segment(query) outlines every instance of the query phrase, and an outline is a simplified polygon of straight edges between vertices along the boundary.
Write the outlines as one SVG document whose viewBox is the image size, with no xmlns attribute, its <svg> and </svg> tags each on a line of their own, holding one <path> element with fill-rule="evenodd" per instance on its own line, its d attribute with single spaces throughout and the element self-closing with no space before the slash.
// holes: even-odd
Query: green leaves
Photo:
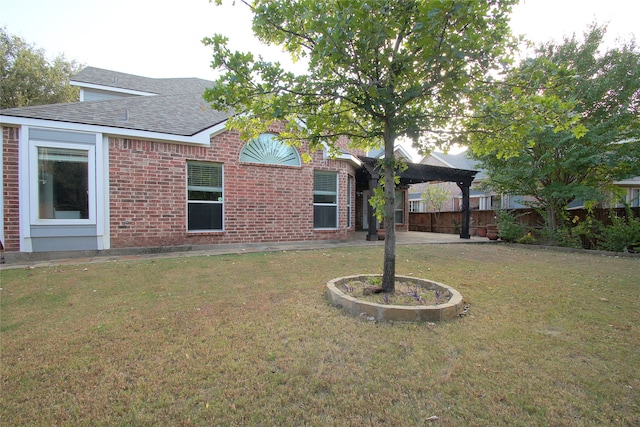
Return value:
<svg viewBox="0 0 640 427">
<path fill-rule="evenodd" d="M 213 50 L 212 66 L 225 72 L 205 96 L 214 108 L 243 111 L 267 121 L 303 116 L 305 125 L 299 128 L 298 138 L 323 139 L 331 145 L 341 135 L 348 136 L 353 146 L 366 147 L 383 136 L 385 123 L 390 127 L 393 138 L 404 135 L 413 137 L 417 143 L 444 139 L 437 136 L 452 134 L 451 123 L 459 122 L 467 101 L 461 92 L 473 90 L 474 81 L 502 57 L 507 48 L 501 46 L 509 36 L 506 13 L 514 1 L 503 1 L 496 7 L 469 1 L 464 8 L 450 2 L 417 0 L 403 2 L 371 0 L 349 1 L 257 1 L 252 3 L 254 33 L 264 43 L 279 46 L 296 60 L 305 59 L 308 63 L 308 72 L 301 76 L 285 72 L 280 66 L 249 54 L 230 52 L 223 37 L 215 36 L 204 40 Z"/>
<path fill-rule="evenodd" d="M 602 28 L 593 25 L 582 43 L 571 37 L 558 45 L 547 43 L 537 48 L 535 57 L 526 59 L 505 74 L 500 85 L 491 87 L 474 94 L 475 117 L 466 123 L 472 133 L 471 148 L 475 156 L 489 172 L 491 185 L 496 190 L 513 194 L 534 196 L 542 208 L 555 211 L 553 217 L 560 218 L 567 204 L 576 199 L 603 199 L 602 190 L 616 180 L 640 175 L 640 52 L 633 42 L 600 55 L 598 51 L 603 34 Z"/>
<path fill-rule="evenodd" d="M 287 131 L 278 136 L 291 143 L 307 141 L 312 150 L 325 144 L 335 149 L 340 138 L 347 137 L 350 146 L 362 150 L 384 147 L 386 160 L 393 163 L 395 140 L 401 136 L 408 136 L 424 148 L 428 143 L 449 144 L 454 134 L 460 130 L 460 122 L 467 109 L 467 96 L 491 67 L 503 59 L 509 34 L 507 13 L 515 0 L 503 0 L 499 2 L 422 0 L 393 1 L 389 0 L 254 0 L 252 4 L 254 33 L 262 42 L 280 47 L 295 59 L 305 58 L 308 62 L 308 71 L 302 76 L 284 72 L 279 65 L 255 59 L 249 54 L 231 53 L 226 48 L 226 39 L 213 37 L 208 43 L 215 48 L 213 66 L 225 72 L 204 97 L 216 109 L 232 108 L 247 114 L 230 120 L 229 126 L 241 131 L 244 137 L 274 120 L 285 123 Z M 394 229 L 394 169 L 390 162 L 383 167 L 384 198 L 378 190 L 374 200 L 389 232 L 386 243 L 383 288 L 393 291 L 395 266 Z"/>
<path fill-rule="evenodd" d="M 21 38 L 8 34 L 4 28 L 0 28 L 0 108 L 7 108 L 77 101 L 79 96 L 79 89 L 69 85 L 69 78 L 80 70 L 81 66 L 72 61 L 68 61 L 62 56 L 58 56 L 51 61 L 47 59 L 43 50 L 29 44 Z"/>
</svg>

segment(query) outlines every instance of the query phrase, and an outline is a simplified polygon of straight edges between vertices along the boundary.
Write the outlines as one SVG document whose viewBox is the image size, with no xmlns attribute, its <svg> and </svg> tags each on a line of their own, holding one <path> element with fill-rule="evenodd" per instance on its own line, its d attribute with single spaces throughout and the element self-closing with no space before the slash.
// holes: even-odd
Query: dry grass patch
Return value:
<svg viewBox="0 0 640 427">
<path fill-rule="evenodd" d="M 349 317 L 329 305 L 323 296 L 325 282 L 339 276 L 381 272 L 382 247 L 180 258 L 2 271 L 0 298 L 1 382 L 0 423 L 4 425 L 416 425 L 435 415 L 440 425 L 639 425 L 640 363 L 638 359 L 640 312 L 639 260 L 515 248 L 501 245 L 398 246 L 398 274 L 430 279 L 457 288 L 472 306 L 466 318 L 440 324 L 375 323 Z"/>
</svg>

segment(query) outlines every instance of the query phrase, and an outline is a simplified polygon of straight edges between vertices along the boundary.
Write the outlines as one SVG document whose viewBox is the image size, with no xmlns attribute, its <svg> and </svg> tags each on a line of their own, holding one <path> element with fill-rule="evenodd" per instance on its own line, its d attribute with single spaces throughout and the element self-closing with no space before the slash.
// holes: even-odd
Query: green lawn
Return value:
<svg viewBox="0 0 640 427">
<path fill-rule="evenodd" d="M 471 307 L 466 317 L 442 324 L 376 323 L 346 316 L 324 300 L 324 282 L 337 276 L 381 272 L 382 248 L 377 247 L 175 258 L 0 271 L 1 425 L 312 425 L 316 426 L 481 425 L 640 425 L 640 260 L 495 245 L 459 245 L 398 246 L 397 272 L 440 281 L 459 290 Z"/>
</svg>

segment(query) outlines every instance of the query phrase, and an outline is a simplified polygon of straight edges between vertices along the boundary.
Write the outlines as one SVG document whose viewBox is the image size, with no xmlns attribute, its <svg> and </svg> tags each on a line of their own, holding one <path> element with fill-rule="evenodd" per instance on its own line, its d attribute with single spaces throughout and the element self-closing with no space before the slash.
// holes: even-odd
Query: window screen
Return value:
<svg viewBox="0 0 640 427">
<path fill-rule="evenodd" d="M 221 164 L 211 163 L 203 163 L 189 162 L 187 165 L 187 206 L 188 213 L 187 220 L 187 229 L 191 231 L 223 230 L 223 168 Z"/>
<path fill-rule="evenodd" d="M 337 228 L 338 220 L 338 203 L 337 180 L 337 173 L 333 172 L 315 171 L 314 174 L 314 228 Z"/>
</svg>

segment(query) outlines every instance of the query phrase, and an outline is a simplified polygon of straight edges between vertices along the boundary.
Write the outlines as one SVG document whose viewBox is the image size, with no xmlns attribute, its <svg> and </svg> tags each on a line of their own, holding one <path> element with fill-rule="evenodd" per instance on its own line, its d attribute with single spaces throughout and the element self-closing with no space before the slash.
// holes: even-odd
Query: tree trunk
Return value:
<svg viewBox="0 0 640 427">
<path fill-rule="evenodd" d="M 395 165 L 395 159 L 394 148 L 395 138 L 387 122 L 384 129 L 385 151 L 385 156 L 383 169 L 384 177 L 384 191 L 385 199 L 383 223 L 385 230 L 385 243 L 382 288 L 384 293 L 393 293 L 395 289 L 396 240 L 394 213 L 395 213 L 395 183 L 394 179 Z"/>
<path fill-rule="evenodd" d="M 555 232 L 557 227 L 556 217 L 555 206 L 550 206 L 548 210 L 548 223 L 550 230 Z"/>
</svg>

